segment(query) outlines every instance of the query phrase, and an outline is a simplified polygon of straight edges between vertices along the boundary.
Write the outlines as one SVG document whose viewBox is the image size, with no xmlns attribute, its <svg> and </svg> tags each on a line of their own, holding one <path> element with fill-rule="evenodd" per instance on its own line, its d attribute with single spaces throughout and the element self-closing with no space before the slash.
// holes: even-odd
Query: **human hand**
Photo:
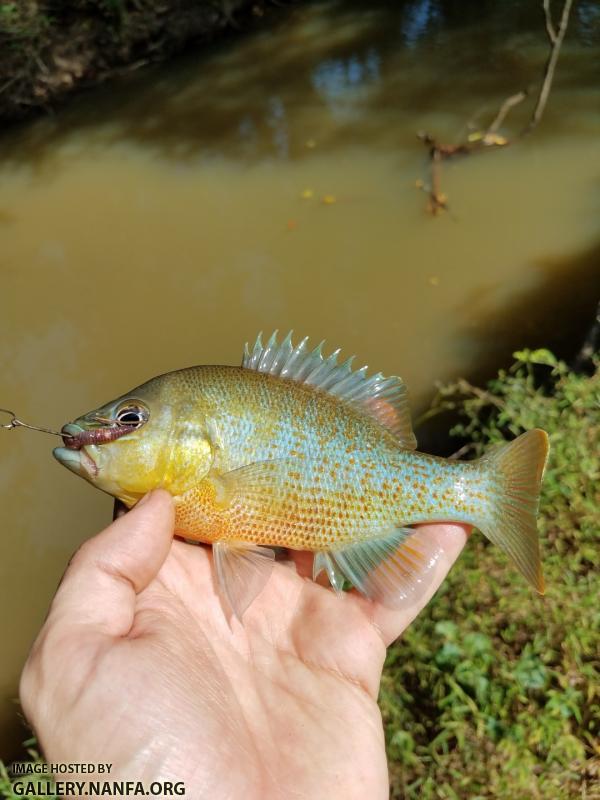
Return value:
<svg viewBox="0 0 600 800">
<path fill-rule="evenodd" d="M 416 536 L 435 537 L 445 549 L 432 575 L 428 593 L 402 611 L 389 610 L 352 592 L 339 596 L 301 576 L 308 573 L 309 554 L 294 554 L 298 572 L 277 563 L 267 585 L 244 616 L 243 627 L 235 618 L 229 623 L 216 590 L 210 548 L 192 546 L 173 539 L 174 511 L 169 494 L 157 490 L 79 549 L 68 568 L 26 664 L 21 678 L 21 702 L 49 762 L 111 762 L 111 779 L 142 781 L 184 781 L 188 798 L 214 800 L 270 800 L 274 798 L 369 800 L 387 799 L 389 791 L 382 722 L 376 700 L 386 647 L 403 632 L 436 590 L 466 542 L 465 526 L 445 524 L 421 526 Z"/>
</svg>

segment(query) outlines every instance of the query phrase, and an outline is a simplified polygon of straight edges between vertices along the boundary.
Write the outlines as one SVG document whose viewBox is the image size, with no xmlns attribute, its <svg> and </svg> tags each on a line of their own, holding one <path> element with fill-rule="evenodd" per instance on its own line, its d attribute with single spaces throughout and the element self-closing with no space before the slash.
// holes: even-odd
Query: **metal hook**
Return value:
<svg viewBox="0 0 600 800">
<path fill-rule="evenodd" d="M 58 432 L 42 427 L 30 425 L 18 419 L 13 411 L 4 408 L 0 408 L 0 412 L 10 415 L 11 419 L 9 423 L 0 425 L 0 427 L 9 430 L 19 427 L 23 427 L 29 429 L 43 432 L 63 438 L 63 437 L 72 438 L 72 434 Z"/>
<path fill-rule="evenodd" d="M 7 429 L 12 429 L 18 425 L 18 421 L 15 416 L 14 412 L 7 409 L 0 408 L 0 412 L 6 413 L 6 414 L 10 415 L 11 419 L 10 423 L 6 424 L 2 424 L 1 427 Z"/>
</svg>

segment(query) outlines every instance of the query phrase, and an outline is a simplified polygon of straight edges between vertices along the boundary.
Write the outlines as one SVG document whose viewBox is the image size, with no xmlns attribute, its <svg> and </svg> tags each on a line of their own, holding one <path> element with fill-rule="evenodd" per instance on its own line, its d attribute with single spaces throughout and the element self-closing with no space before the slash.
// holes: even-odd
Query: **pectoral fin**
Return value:
<svg viewBox="0 0 600 800">
<path fill-rule="evenodd" d="M 219 588 L 222 596 L 227 602 L 240 621 L 246 610 L 263 589 L 268 581 L 273 567 L 275 554 L 272 549 L 242 542 L 218 542 L 213 545 L 213 554 Z"/>
<path fill-rule="evenodd" d="M 290 491 L 294 488 L 294 483 L 288 474 L 296 465 L 292 459 L 274 459 L 252 463 L 211 478 L 215 491 L 216 501 L 223 508 L 233 513 L 238 509 L 244 518 L 254 527 L 265 527 L 288 523 L 289 513 L 286 509 Z"/>
<path fill-rule="evenodd" d="M 374 538 L 331 551 L 329 555 L 341 573 L 365 596 L 391 608 L 400 608 L 426 588 L 428 575 L 437 562 L 442 552 L 441 548 L 428 542 L 416 529 L 397 527 Z"/>
<path fill-rule="evenodd" d="M 217 487 L 221 486 L 225 493 L 220 495 L 228 502 L 240 499 L 246 502 L 253 498 L 260 502 L 268 502 L 280 494 L 285 487 L 288 471 L 295 465 L 293 460 L 279 458 L 254 462 L 222 474 L 212 479 Z"/>
</svg>

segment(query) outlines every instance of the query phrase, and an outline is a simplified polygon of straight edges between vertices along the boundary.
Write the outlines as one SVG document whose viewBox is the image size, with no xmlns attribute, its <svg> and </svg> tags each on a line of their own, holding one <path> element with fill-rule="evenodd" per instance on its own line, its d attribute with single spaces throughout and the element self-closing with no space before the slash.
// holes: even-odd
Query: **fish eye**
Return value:
<svg viewBox="0 0 600 800">
<path fill-rule="evenodd" d="M 148 420 L 149 416 L 147 409 L 137 405 L 127 405 L 119 410 L 116 415 L 116 420 L 118 425 L 134 429 L 141 426 Z"/>
</svg>

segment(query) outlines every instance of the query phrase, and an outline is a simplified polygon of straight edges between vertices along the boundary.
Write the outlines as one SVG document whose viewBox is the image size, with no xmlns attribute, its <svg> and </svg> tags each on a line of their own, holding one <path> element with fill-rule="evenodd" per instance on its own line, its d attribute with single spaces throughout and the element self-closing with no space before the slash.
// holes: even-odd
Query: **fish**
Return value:
<svg viewBox="0 0 600 800">
<path fill-rule="evenodd" d="M 63 426 L 64 446 L 52 451 L 59 463 L 131 508 L 150 490 L 164 488 L 174 497 L 176 536 L 212 545 L 217 585 L 222 596 L 239 620 L 268 582 L 277 548 L 313 552 L 313 580 L 323 574 L 337 593 L 351 584 L 364 596 L 391 608 L 400 608 L 422 592 L 444 548 L 417 534 L 418 523 L 453 522 L 471 524 L 504 550 L 528 582 L 541 594 L 544 586 L 536 522 L 541 485 L 549 448 L 547 433 L 539 429 L 528 430 L 513 441 L 494 447 L 477 460 L 461 461 L 419 452 L 411 421 L 406 385 L 399 376 L 368 375 L 367 368 L 353 369 L 353 357 L 341 361 L 339 348 L 325 357 L 322 342 L 312 350 L 306 337 L 294 346 L 291 332 L 280 340 L 277 330 L 264 345 L 260 334 L 252 348 L 246 344 L 241 366 L 195 366 L 163 374 Z"/>
</svg>

